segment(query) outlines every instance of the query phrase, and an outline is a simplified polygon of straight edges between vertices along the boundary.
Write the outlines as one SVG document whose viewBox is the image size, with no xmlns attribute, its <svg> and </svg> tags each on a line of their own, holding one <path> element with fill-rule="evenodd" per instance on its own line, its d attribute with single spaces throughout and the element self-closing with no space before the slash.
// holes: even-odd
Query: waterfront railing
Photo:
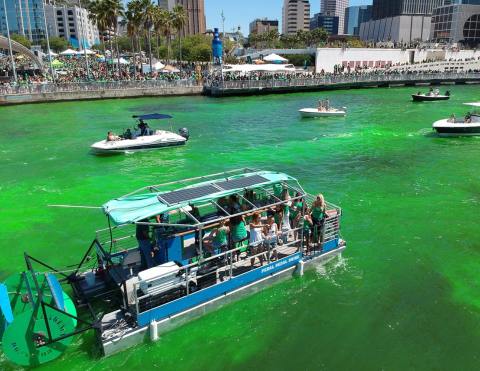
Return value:
<svg viewBox="0 0 480 371">
<path fill-rule="evenodd" d="M 451 81 L 480 80 L 480 72 L 444 72 L 442 73 L 417 73 L 395 74 L 369 74 L 347 75 L 328 75 L 319 77 L 299 78 L 277 79 L 261 79 L 210 81 L 206 83 L 206 87 L 210 89 L 223 90 L 273 89 L 278 88 L 310 87 L 335 85 L 376 84 L 390 84 L 411 82 L 416 83 L 434 81 Z"/>
<path fill-rule="evenodd" d="M 99 92 L 108 90 L 151 89 L 182 88 L 186 88 L 202 86 L 202 82 L 194 79 L 180 79 L 178 80 L 155 80 L 133 81 L 104 81 L 86 82 L 64 83 L 29 84 L 25 85 L 9 86 L 0 86 L 0 95 L 40 94 L 74 92 Z"/>
</svg>

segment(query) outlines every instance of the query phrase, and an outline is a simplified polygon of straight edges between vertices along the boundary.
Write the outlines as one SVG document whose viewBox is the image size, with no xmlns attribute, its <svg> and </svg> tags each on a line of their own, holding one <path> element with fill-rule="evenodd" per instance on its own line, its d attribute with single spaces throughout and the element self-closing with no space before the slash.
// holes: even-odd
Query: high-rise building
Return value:
<svg viewBox="0 0 480 371">
<path fill-rule="evenodd" d="M 434 9 L 432 16 L 431 29 L 431 41 L 435 42 L 452 43 L 460 43 L 467 46 L 476 47 L 480 46 L 480 0 L 450 0 L 443 6 Z"/>
<path fill-rule="evenodd" d="M 45 37 L 44 11 L 43 0 L 32 0 L 26 1 L 10 0 L 6 0 L 6 9 L 5 11 L 3 1 L 0 1 L 0 34 L 7 35 L 5 13 L 8 19 L 10 34 L 19 34 L 26 37 L 35 44 L 38 44 L 40 40 L 44 39 Z"/>
<path fill-rule="evenodd" d="M 206 24 L 205 13 L 204 0 L 158 0 L 158 5 L 162 8 L 167 9 L 171 11 L 175 5 L 180 5 L 184 8 L 188 18 L 187 22 L 185 26 L 181 32 L 182 36 L 188 35 L 201 34 L 206 33 Z"/>
<path fill-rule="evenodd" d="M 373 4 L 372 15 L 374 20 L 405 15 L 431 15 L 435 7 L 442 6 L 446 1 L 449 2 L 452 0 L 373 0 Z"/>
<path fill-rule="evenodd" d="M 432 13 L 434 9 L 445 4 L 445 2 L 450 2 L 453 0 L 373 0 L 372 17 L 372 21 L 362 23 L 360 26 L 360 39 L 368 41 L 388 41 L 409 43 L 416 41 L 427 41 L 430 37 L 431 21 Z"/>
<path fill-rule="evenodd" d="M 256 19 L 249 24 L 249 30 L 250 34 L 254 33 L 257 34 L 261 34 L 274 30 L 278 31 L 278 24 L 279 24 L 278 20 L 269 20 L 265 18 L 266 19 Z"/>
<path fill-rule="evenodd" d="M 361 23 L 367 22 L 372 19 L 372 5 L 366 6 L 355 6 L 347 7 L 345 13 L 344 34 L 350 35 L 354 35 L 358 36 Z"/>
<path fill-rule="evenodd" d="M 282 14 L 283 12 L 282 23 L 282 34 L 294 34 L 300 30 L 308 31 L 310 27 L 310 4 L 308 0 L 284 0 Z"/>
<path fill-rule="evenodd" d="M 311 30 L 319 28 L 323 28 L 328 34 L 333 35 L 337 35 L 339 26 L 339 17 L 337 16 L 324 15 L 323 13 L 317 13 L 310 19 L 310 28 Z"/>
<path fill-rule="evenodd" d="M 45 7 L 45 12 L 49 36 L 55 36 L 65 38 L 76 48 L 90 47 L 100 43 L 99 36 L 99 32 L 97 27 L 89 18 L 89 13 L 87 9 L 76 6 L 58 5 L 47 5 Z"/>
<path fill-rule="evenodd" d="M 339 20 L 338 34 L 344 34 L 344 29 L 345 11 L 349 4 L 349 0 L 321 0 L 321 13 L 325 16 L 338 16 Z"/>
</svg>

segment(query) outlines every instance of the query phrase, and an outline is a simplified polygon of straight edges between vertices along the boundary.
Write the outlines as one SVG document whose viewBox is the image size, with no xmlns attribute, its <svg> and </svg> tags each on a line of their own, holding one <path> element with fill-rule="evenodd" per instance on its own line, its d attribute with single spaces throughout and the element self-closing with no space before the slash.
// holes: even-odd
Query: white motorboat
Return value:
<svg viewBox="0 0 480 371">
<path fill-rule="evenodd" d="M 450 92 L 448 91 L 443 95 L 440 94 L 438 89 L 435 89 L 425 94 L 420 92 L 416 94 L 412 94 L 412 100 L 415 102 L 421 102 L 438 101 L 442 101 L 449 100 L 450 98 Z"/>
<path fill-rule="evenodd" d="M 346 107 L 342 107 L 342 109 L 332 108 L 327 109 L 323 110 L 319 110 L 318 108 L 304 108 L 299 110 L 301 116 L 307 118 L 322 117 L 341 116 L 345 116 L 346 114 Z"/>
<path fill-rule="evenodd" d="M 441 136 L 476 136 L 480 135 L 480 112 L 474 112 L 470 112 L 464 117 L 458 119 L 453 114 L 451 118 L 439 120 L 433 123 L 433 129 Z M 480 101 L 475 103 L 466 103 L 464 104 L 473 107 L 480 107 Z"/>
<path fill-rule="evenodd" d="M 92 151 L 97 154 L 119 153 L 123 152 L 163 148 L 184 145 L 189 138 L 189 131 L 185 128 L 179 129 L 179 133 L 163 130 L 152 130 L 144 120 L 156 120 L 172 118 L 170 115 L 160 114 L 156 113 L 132 117 L 139 120 L 137 127 L 132 131 L 128 129 L 120 136 L 116 136 L 109 132 L 106 139 L 97 142 L 90 146 Z"/>
</svg>

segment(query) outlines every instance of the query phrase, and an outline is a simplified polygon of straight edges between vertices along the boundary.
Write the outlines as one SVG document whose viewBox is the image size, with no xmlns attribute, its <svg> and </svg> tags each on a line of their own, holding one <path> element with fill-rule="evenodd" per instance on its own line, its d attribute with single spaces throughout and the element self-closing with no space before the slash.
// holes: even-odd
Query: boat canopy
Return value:
<svg viewBox="0 0 480 371">
<path fill-rule="evenodd" d="M 175 190 L 162 192 L 159 192 L 156 186 L 145 187 L 140 190 L 119 198 L 110 201 L 103 205 L 103 210 L 109 217 L 111 221 L 117 225 L 141 222 L 158 215 L 175 210 L 181 210 L 189 207 L 189 204 L 201 202 L 212 202 L 221 197 L 225 197 L 243 192 L 247 190 L 252 190 L 271 185 L 292 181 L 296 183 L 295 190 L 304 193 L 296 179 L 283 173 L 264 171 L 256 171 L 203 182 Z M 149 189 L 150 193 L 138 193 Z"/>
<path fill-rule="evenodd" d="M 138 115 L 134 115 L 131 117 L 141 120 L 154 120 L 159 119 L 157 120 L 164 119 L 169 119 L 174 118 L 170 115 L 166 114 L 153 113 L 151 114 Z"/>
</svg>

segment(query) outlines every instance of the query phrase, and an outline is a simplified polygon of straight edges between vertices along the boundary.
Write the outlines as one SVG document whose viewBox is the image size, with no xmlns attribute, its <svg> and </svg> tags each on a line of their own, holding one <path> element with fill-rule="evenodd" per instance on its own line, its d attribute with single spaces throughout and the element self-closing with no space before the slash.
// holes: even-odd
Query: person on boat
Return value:
<svg viewBox="0 0 480 371">
<path fill-rule="evenodd" d="M 264 247 L 263 242 L 265 238 L 263 231 L 266 225 L 262 224 L 261 219 L 261 213 L 255 213 L 249 225 L 250 229 L 249 243 L 250 249 L 251 254 L 255 256 L 256 255 L 261 253 L 264 251 Z M 265 258 L 263 254 L 258 256 L 261 266 L 263 263 Z M 253 267 L 255 263 L 256 258 L 252 256 L 251 261 L 251 266 Z"/>
<path fill-rule="evenodd" d="M 434 95 L 434 91 L 433 88 L 430 88 L 428 95 L 429 96 L 433 96 Z"/>
<path fill-rule="evenodd" d="M 277 246 L 278 242 L 278 239 L 279 231 L 277 223 L 275 221 L 274 214 L 273 212 L 269 212 L 267 216 L 266 238 L 266 242 L 269 249 L 273 249 Z M 278 254 L 276 250 L 272 253 L 271 258 L 277 259 L 278 258 Z"/>
<path fill-rule="evenodd" d="M 226 225 L 226 221 L 222 219 L 219 223 L 218 227 L 214 228 L 208 237 L 204 242 L 204 246 L 208 249 L 210 254 L 213 255 L 217 253 L 218 251 L 223 252 L 227 251 L 228 243 L 228 237 L 229 229 Z"/>
<path fill-rule="evenodd" d="M 445 94 L 445 96 L 450 96 L 450 91 L 447 90 Z"/>
<path fill-rule="evenodd" d="M 140 130 L 140 136 L 144 136 L 147 135 L 149 127 L 148 124 L 141 119 L 139 121 L 138 127 Z"/>
<path fill-rule="evenodd" d="M 318 103 L 318 110 L 319 112 L 323 112 L 324 111 L 324 107 L 323 100 L 319 100 Z"/>
<path fill-rule="evenodd" d="M 467 123 L 471 123 L 471 114 L 472 113 L 468 112 L 465 117 L 465 118 L 464 122 Z"/>
<path fill-rule="evenodd" d="M 448 122 L 453 123 L 457 122 L 456 121 L 456 117 L 455 114 L 452 114 L 449 119 Z"/>
<path fill-rule="evenodd" d="M 325 110 L 328 111 L 330 110 L 330 102 L 328 98 L 326 99 L 325 100 Z"/>
<path fill-rule="evenodd" d="M 288 240 L 291 229 L 292 229 L 290 223 L 290 207 L 288 203 L 287 204 L 281 205 L 281 213 L 282 217 L 280 226 L 281 234 L 281 238 L 283 242 L 284 243 L 288 243 Z"/>
<path fill-rule="evenodd" d="M 130 129 L 131 128 L 127 128 L 123 136 L 124 139 L 131 140 L 132 138 L 132 133 Z"/>
<path fill-rule="evenodd" d="M 231 217 L 230 222 L 231 237 L 233 244 L 233 248 L 237 248 L 243 246 L 243 242 L 245 242 L 248 238 L 248 233 L 246 228 L 246 224 L 243 215 L 239 215 L 241 216 Z M 238 257 L 240 255 L 240 251 L 236 250 L 238 251 L 234 254 Z"/>
<path fill-rule="evenodd" d="M 113 132 L 109 131 L 107 134 L 107 142 L 110 141 L 116 141 L 121 139 L 120 137 L 115 135 Z"/>
<path fill-rule="evenodd" d="M 311 209 L 311 216 L 314 228 L 316 229 L 316 242 L 321 245 L 323 238 L 323 233 L 324 221 L 326 213 L 326 206 L 323 195 L 319 194 L 316 198 L 312 204 Z"/>
<path fill-rule="evenodd" d="M 303 236 L 307 255 L 309 254 L 311 250 L 310 245 L 310 241 L 312 236 L 313 222 L 313 221 L 310 214 L 310 210 L 308 207 L 305 209 L 305 213 L 304 215 L 298 214 L 299 219 L 298 222 L 298 228 L 303 231 Z"/>
<path fill-rule="evenodd" d="M 155 265 L 153 259 L 154 253 L 150 239 L 149 232 L 149 226 L 145 224 L 136 224 L 136 238 L 139 245 L 139 249 L 141 253 L 143 266 L 144 265 L 147 269 L 152 267 Z"/>
<path fill-rule="evenodd" d="M 236 214 L 241 212 L 242 210 L 241 203 L 240 205 L 239 197 L 236 195 L 231 195 L 228 200 L 227 211 L 231 214 Z"/>
</svg>

